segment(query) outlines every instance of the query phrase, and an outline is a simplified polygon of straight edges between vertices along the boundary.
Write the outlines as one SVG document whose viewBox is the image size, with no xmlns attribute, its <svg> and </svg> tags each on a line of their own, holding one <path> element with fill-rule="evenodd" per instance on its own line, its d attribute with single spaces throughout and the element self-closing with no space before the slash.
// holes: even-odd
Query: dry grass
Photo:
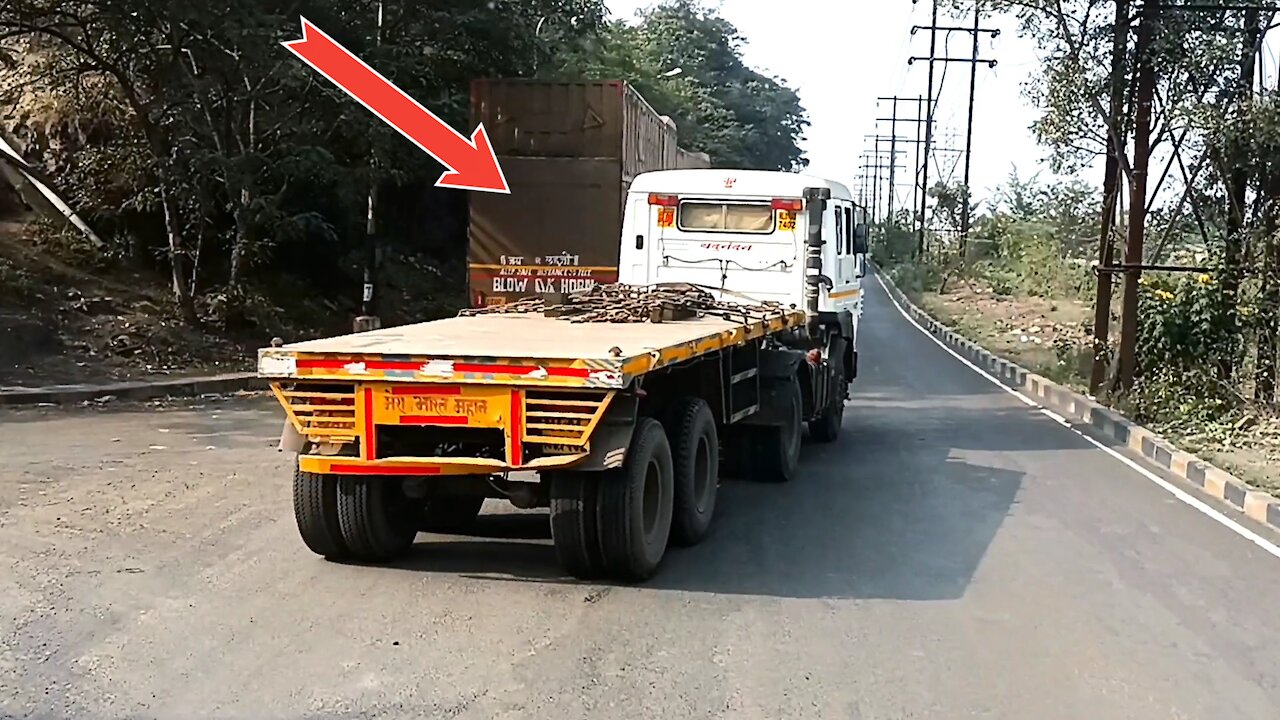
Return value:
<svg viewBox="0 0 1280 720">
<path fill-rule="evenodd" d="M 960 280 L 944 293 L 926 292 L 916 299 L 923 310 L 998 355 L 1081 392 L 1085 392 L 1089 368 L 1088 335 L 1093 313 L 1091 305 L 1078 300 L 1002 296 L 980 281 Z M 1256 418 L 1247 425 L 1227 433 L 1215 432 L 1193 435 L 1176 435 L 1157 424 L 1151 429 L 1169 434 L 1170 440 L 1261 489 L 1280 495 L 1280 418 Z"/>
<path fill-rule="evenodd" d="M 1062 383 L 1081 389 L 1088 370 L 1087 333 L 1092 321 L 1092 309 L 1079 300 L 1052 300 L 1043 298 L 1002 296 L 978 281 L 958 281 L 944 294 L 925 292 L 920 299 L 922 308 L 938 319 L 978 342 L 994 353 Z"/>
</svg>

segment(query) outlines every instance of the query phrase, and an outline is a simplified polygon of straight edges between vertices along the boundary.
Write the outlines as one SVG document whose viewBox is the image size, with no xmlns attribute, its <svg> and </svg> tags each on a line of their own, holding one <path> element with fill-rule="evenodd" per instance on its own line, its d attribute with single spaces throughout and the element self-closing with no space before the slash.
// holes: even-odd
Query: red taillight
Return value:
<svg viewBox="0 0 1280 720">
<path fill-rule="evenodd" d="M 803 202 L 799 199 L 785 199 L 777 198 L 772 200 L 772 208 L 775 210 L 783 210 L 791 212 L 800 212 L 803 208 Z"/>
<path fill-rule="evenodd" d="M 650 206 L 674 207 L 678 205 L 678 197 L 673 195 L 650 194 L 648 199 Z"/>
</svg>

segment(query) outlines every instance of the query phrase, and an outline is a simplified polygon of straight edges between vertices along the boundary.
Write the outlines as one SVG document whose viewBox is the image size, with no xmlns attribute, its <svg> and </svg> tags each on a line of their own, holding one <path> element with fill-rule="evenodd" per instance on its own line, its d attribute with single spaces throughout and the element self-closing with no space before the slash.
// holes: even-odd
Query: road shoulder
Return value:
<svg viewBox="0 0 1280 720">
<path fill-rule="evenodd" d="M 1085 396 L 992 353 L 929 315 L 909 300 L 886 273 L 878 272 L 874 275 L 884 286 L 890 296 L 911 319 L 946 347 L 1008 387 L 1021 393 L 1043 407 L 1080 426 L 1091 437 L 1109 445 L 1122 447 L 1159 470 L 1187 483 L 1209 498 L 1273 530 L 1280 531 L 1280 500 L 1193 454 L 1184 451 L 1152 431 Z"/>
<path fill-rule="evenodd" d="M 254 373 L 228 373 L 209 376 L 170 378 L 102 384 L 84 384 L 54 385 L 26 388 L 7 388 L 0 391 L 0 406 L 41 405 L 62 405 L 109 402 L 116 399 L 138 401 L 172 397 L 196 397 L 209 394 L 222 394 L 264 390 L 268 385 Z"/>
</svg>

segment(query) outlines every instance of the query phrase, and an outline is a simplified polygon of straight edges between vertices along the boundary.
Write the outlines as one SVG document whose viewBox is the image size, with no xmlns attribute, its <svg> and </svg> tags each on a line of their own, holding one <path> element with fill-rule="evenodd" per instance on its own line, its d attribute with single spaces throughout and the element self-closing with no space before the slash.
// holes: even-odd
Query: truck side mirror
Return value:
<svg viewBox="0 0 1280 720">
<path fill-rule="evenodd" d="M 864 255 L 869 252 L 868 233 L 868 226 L 864 223 L 860 223 L 855 226 L 853 250 L 855 255 Z"/>
</svg>

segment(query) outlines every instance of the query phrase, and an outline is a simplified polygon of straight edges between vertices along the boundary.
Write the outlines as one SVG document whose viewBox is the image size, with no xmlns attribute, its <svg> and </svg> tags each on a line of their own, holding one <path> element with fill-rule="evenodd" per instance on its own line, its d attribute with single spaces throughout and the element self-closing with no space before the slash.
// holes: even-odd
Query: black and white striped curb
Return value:
<svg viewBox="0 0 1280 720">
<path fill-rule="evenodd" d="M 62 385 L 33 388 L 17 388 L 0 390 L 0 405 L 74 404 L 115 399 L 137 401 L 174 397 L 191 397 L 268 389 L 268 382 L 258 377 L 256 373 L 230 373 L 213 376 L 126 382 L 105 384 Z"/>
<path fill-rule="evenodd" d="M 1069 420 L 1084 424 L 1084 429 L 1100 441 L 1123 446 L 1159 467 L 1199 488 L 1207 495 L 1274 529 L 1280 530 L 1280 501 L 1270 494 L 1255 488 L 1231 474 L 1175 446 L 1152 431 L 1129 420 L 1115 411 L 1005 359 L 998 357 L 930 316 L 910 301 L 896 286 L 886 272 L 879 268 L 878 276 L 892 295 L 916 322 L 943 343 L 1008 386 L 1022 392 L 1043 406 Z"/>
</svg>

